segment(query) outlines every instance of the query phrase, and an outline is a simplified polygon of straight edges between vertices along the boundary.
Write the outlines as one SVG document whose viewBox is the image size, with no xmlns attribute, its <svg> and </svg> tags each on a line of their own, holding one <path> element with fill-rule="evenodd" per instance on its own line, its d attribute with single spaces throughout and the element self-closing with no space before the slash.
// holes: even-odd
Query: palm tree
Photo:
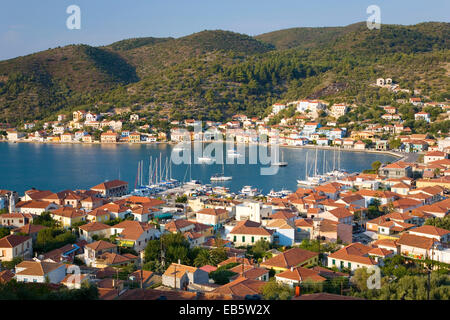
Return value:
<svg viewBox="0 0 450 320">
<path fill-rule="evenodd" d="M 202 249 L 204 250 L 201 250 L 194 260 L 194 264 L 196 267 L 200 267 L 206 265 L 208 265 L 210 262 L 210 253 L 208 250 Z"/>
</svg>

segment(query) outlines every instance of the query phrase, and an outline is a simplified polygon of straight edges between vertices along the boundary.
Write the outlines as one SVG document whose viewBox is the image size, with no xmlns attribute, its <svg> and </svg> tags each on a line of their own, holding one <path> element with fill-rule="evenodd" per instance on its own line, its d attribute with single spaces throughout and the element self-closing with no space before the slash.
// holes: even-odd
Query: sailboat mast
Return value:
<svg viewBox="0 0 450 320">
<path fill-rule="evenodd" d="M 322 175 L 325 174 L 325 168 L 326 170 L 325 165 L 325 150 L 323 150 L 323 164 Z"/>
<path fill-rule="evenodd" d="M 316 146 L 315 159 L 315 163 L 314 176 L 318 175 L 317 174 L 317 161 L 318 149 Z"/>
<path fill-rule="evenodd" d="M 168 166 L 169 168 L 168 163 L 168 159 L 166 156 L 166 181 L 168 181 Z"/>
<path fill-rule="evenodd" d="M 308 150 L 306 153 L 306 165 L 305 170 L 306 172 L 305 171 L 306 175 L 306 179 L 304 180 L 308 180 Z"/>
<path fill-rule="evenodd" d="M 162 155 L 160 151 L 160 155 L 159 168 L 160 172 L 159 173 L 159 181 L 161 184 L 162 176 Z"/>
</svg>

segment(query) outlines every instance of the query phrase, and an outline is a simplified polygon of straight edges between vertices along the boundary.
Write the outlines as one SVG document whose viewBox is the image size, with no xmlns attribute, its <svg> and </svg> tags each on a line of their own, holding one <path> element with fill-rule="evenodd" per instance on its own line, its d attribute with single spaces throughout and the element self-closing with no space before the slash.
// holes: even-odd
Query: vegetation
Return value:
<svg viewBox="0 0 450 320">
<path fill-rule="evenodd" d="M 13 280 L 7 283 L 0 283 L 0 300 L 98 300 L 98 290 L 96 286 L 90 285 L 84 285 L 79 289 L 67 289 L 65 286 L 58 289 L 53 289 L 46 284 L 30 283 L 23 283 Z"/>
<path fill-rule="evenodd" d="M 165 116 L 179 120 L 192 117 L 226 120 L 234 113 L 243 112 L 250 116 L 260 116 L 267 114 L 268 106 L 275 102 L 301 98 L 325 98 L 331 101 L 354 103 L 358 106 L 339 119 L 339 123 L 370 119 L 381 124 L 385 122 L 380 117 L 383 112 L 379 105 L 396 104 L 396 99 L 411 97 L 410 93 L 394 93 L 382 88 L 370 86 L 378 77 L 390 77 L 403 88 L 420 90 L 431 99 L 442 100 L 449 97 L 449 85 L 447 69 L 449 40 L 449 23 L 424 23 L 412 26 L 384 25 L 380 31 L 368 31 L 363 22 L 345 27 L 331 28 L 302 28 L 283 30 L 253 38 L 245 35 L 223 31 L 205 31 L 177 39 L 167 38 L 143 38 L 120 41 L 109 46 L 96 48 L 84 45 L 74 45 L 48 50 L 27 56 L 0 62 L 0 122 L 19 123 L 36 117 L 41 120 L 55 118 L 55 112 L 68 113 L 76 108 L 89 109 L 95 112 L 104 112 L 118 108 L 127 108 L 146 112 L 150 119 Z M 412 119 L 414 108 L 410 106 L 399 111 L 407 120 L 406 124 L 415 132 L 437 132 L 450 129 L 450 121 L 425 123 Z M 432 120 L 439 117 L 439 109 L 430 109 Z"/>
<path fill-rule="evenodd" d="M 71 243 L 75 243 L 76 237 L 73 233 L 69 231 L 65 231 L 61 229 L 50 228 L 46 228 L 39 231 L 34 248 L 38 252 L 44 253 L 61 247 L 67 244 Z"/>
<path fill-rule="evenodd" d="M 425 221 L 425 225 L 430 225 L 448 230 L 450 230 L 450 216 L 445 216 L 447 217 L 439 218 L 430 218 Z"/>
<path fill-rule="evenodd" d="M 262 292 L 264 299 L 269 300 L 288 300 L 294 295 L 293 288 L 292 288 L 286 284 L 283 284 L 278 282 L 273 279 L 269 281 L 262 287 Z"/>
</svg>

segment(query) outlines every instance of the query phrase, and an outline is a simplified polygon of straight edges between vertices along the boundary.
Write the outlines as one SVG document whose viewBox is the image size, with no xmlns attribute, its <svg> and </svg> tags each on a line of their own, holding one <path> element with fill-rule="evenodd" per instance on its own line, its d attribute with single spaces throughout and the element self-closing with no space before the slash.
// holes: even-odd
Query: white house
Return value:
<svg viewBox="0 0 450 320">
<path fill-rule="evenodd" d="M 48 280 L 49 282 L 54 284 L 59 283 L 65 278 L 66 274 L 66 269 L 65 264 L 61 263 L 50 262 L 42 261 L 24 261 L 15 266 L 15 278 L 17 282 L 25 282 L 44 283 Z"/>
<path fill-rule="evenodd" d="M 261 222 L 262 218 L 268 218 L 272 213 L 272 206 L 263 204 L 259 202 L 253 201 L 246 201 L 242 203 L 235 206 L 236 213 L 236 220 L 239 221 L 245 220 L 249 220 L 257 222 Z"/>
</svg>

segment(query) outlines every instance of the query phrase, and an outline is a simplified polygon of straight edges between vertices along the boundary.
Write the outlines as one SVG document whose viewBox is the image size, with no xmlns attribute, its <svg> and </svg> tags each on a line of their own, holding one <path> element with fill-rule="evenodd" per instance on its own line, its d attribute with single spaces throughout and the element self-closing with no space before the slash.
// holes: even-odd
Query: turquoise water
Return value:
<svg viewBox="0 0 450 320">
<path fill-rule="evenodd" d="M 159 157 L 161 152 L 164 164 L 166 156 L 170 157 L 173 146 L 165 144 L 119 145 L 45 144 L 23 143 L 0 143 L 0 189 L 14 190 L 22 194 L 26 190 L 33 187 L 43 190 L 51 190 L 55 192 L 67 189 L 86 189 L 106 180 L 121 179 L 130 183 L 130 189 L 134 188 L 137 173 L 138 161 L 144 160 L 144 174 L 146 184 L 148 179 L 149 156 Z M 233 191 L 238 191 L 245 185 L 252 185 L 267 193 L 272 189 L 279 190 L 283 188 L 293 190 L 297 188 L 296 180 L 305 178 L 306 151 L 308 154 L 308 166 L 310 170 L 314 165 L 315 151 L 311 149 L 306 149 L 283 148 L 284 160 L 290 164 L 286 167 L 281 167 L 276 175 L 260 176 L 260 164 L 249 164 L 247 151 L 245 164 L 225 164 L 225 175 L 234 177 L 231 181 L 218 183 L 229 188 Z M 361 171 L 370 167 L 372 162 L 378 160 L 382 162 L 393 161 L 395 157 L 383 154 L 352 152 L 342 152 L 341 153 L 341 167 L 349 172 Z M 210 183 L 209 179 L 214 174 L 222 171 L 222 165 L 193 164 L 191 168 L 192 179 L 197 179 L 205 183 Z M 317 168 L 320 174 L 323 168 L 323 157 L 327 162 L 327 169 L 332 170 L 334 154 L 332 150 L 318 150 Z M 181 181 L 189 179 L 189 165 L 172 165 L 172 177 Z"/>
</svg>

